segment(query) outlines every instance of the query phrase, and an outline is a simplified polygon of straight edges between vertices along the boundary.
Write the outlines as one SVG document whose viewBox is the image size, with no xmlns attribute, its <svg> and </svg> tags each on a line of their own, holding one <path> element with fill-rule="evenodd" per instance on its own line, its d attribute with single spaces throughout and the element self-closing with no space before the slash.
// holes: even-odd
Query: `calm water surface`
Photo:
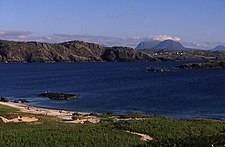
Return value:
<svg viewBox="0 0 225 147">
<path fill-rule="evenodd" d="M 144 72 L 144 67 L 173 67 L 188 61 L 180 62 L 157 62 L 135 63 L 62 63 L 46 64 L 42 63 L 22 64 L 0 64 L 0 97 L 6 97 L 12 99 L 25 98 L 32 101 L 28 104 L 43 107 L 80 111 L 91 112 L 112 112 L 117 113 L 140 112 L 170 116 L 178 118 L 191 117 L 208 117 L 225 119 L 225 69 L 177 70 L 176 72 L 156 73 Z M 76 93 L 81 95 L 81 98 L 65 101 L 57 101 L 46 98 L 39 98 L 37 94 L 46 91 Z"/>
</svg>

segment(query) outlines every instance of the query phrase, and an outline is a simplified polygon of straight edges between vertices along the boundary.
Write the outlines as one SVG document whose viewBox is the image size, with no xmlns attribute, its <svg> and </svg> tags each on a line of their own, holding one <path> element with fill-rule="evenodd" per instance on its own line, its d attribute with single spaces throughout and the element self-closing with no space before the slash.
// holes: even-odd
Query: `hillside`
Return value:
<svg viewBox="0 0 225 147">
<path fill-rule="evenodd" d="M 149 49 L 154 47 L 160 43 L 160 41 L 156 40 L 151 40 L 149 41 L 144 41 L 139 43 L 135 49 L 139 50 L 142 49 Z"/>
<path fill-rule="evenodd" d="M 180 43 L 176 41 L 170 40 L 166 40 L 159 43 L 159 44 L 152 48 L 157 49 L 165 49 L 180 50 L 186 50 L 186 48 Z"/>
<path fill-rule="evenodd" d="M 125 47 L 103 47 L 97 44 L 80 41 L 73 41 L 56 44 L 45 43 L 39 42 L 22 42 L 10 41 L 0 40 L 0 61 L 3 62 L 88 62 L 95 61 L 99 62 L 108 61 L 150 61 L 155 60 L 151 56 L 145 53 L 133 50 L 133 49 Z"/>
<path fill-rule="evenodd" d="M 218 46 L 213 49 L 210 50 L 214 51 L 225 51 L 225 46 Z"/>
<path fill-rule="evenodd" d="M 163 61 L 176 60 L 225 60 L 225 52 L 223 51 L 217 52 L 219 51 L 201 50 L 178 50 L 160 49 L 148 49 L 146 50 L 141 50 L 144 52 L 150 55 L 157 60 Z"/>
</svg>

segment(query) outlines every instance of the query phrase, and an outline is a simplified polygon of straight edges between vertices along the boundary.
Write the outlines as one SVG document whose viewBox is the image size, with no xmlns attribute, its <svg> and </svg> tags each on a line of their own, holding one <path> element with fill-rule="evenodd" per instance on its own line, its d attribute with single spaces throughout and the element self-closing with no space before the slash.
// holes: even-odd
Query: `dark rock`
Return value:
<svg viewBox="0 0 225 147">
<path fill-rule="evenodd" d="M 30 102 L 25 99 L 18 99 L 13 101 L 15 103 L 26 103 Z"/>
<path fill-rule="evenodd" d="M 225 68 L 225 61 L 206 61 L 208 62 L 198 63 L 194 63 L 184 64 L 177 67 L 179 68 L 183 68 L 187 69 L 196 68 Z"/>
<path fill-rule="evenodd" d="M 159 68 L 155 68 L 147 67 L 146 69 L 145 67 L 145 72 L 170 72 L 170 70 L 169 69 Z"/>
<path fill-rule="evenodd" d="M 45 92 L 40 94 L 39 93 L 39 97 L 48 97 L 49 99 L 60 100 L 66 100 L 70 99 L 77 98 L 80 96 L 76 94 L 59 93 L 57 92 Z"/>
<path fill-rule="evenodd" d="M 113 47 L 111 48 L 106 48 L 105 52 L 101 55 L 101 57 L 104 61 L 108 61 L 112 62 L 117 61 L 121 62 L 126 61 L 132 62 L 137 61 L 152 61 L 156 60 L 149 55 L 149 54 L 139 51 L 137 51 L 131 48 L 125 47 Z"/>
<path fill-rule="evenodd" d="M 8 102 L 10 101 L 6 98 L 1 97 L 0 100 L 0 102 Z"/>
</svg>

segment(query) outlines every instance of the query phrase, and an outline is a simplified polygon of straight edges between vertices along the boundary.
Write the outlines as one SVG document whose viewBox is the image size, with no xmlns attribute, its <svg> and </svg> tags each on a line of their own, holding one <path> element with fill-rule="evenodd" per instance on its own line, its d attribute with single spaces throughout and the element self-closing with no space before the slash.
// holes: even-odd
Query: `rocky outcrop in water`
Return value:
<svg viewBox="0 0 225 147">
<path fill-rule="evenodd" d="M 8 102 L 10 101 L 6 98 L 0 97 L 0 102 Z"/>
<path fill-rule="evenodd" d="M 41 93 L 40 92 L 39 97 L 48 97 L 49 99 L 58 100 L 67 100 L 75 98 L 78 98 L 80 96 L 76 94 L 58 93 L 60 92 L 43 92 L 45 93 Z"/>
<path fill-rule="evenodd" d="M 170 72 L 171 70 L 164 68 L 158 68 L 146 67 L 145 70 L 145 72 Z"/>
<path fill-rule="evenodd" d="M 225 68 L 225 61 L 207 61 L 209 62 L 199 63 L 194 63 L 184 64 L 180 66 L 177 67 L 181 68 L 189 69 L 196 68 Z"/>
<path fill-rule="evenodd" d="M 56 44 L 45 43 L 39 42 L 22 42 L 10 41 L 0 40 L 0 62 L 89 62 L 96 61 L 94 62 L 113 61 L 150 61 L 154 60 L 149 54 L 133 50 L 134 49 L 123 47 L 103 47 L 97 44 L 80 41 L 73 41 Z"/>
<path fill-rule="evenodd" d="M 13 101 L 15 103 L 29 103 L 29 101 L 25 99 L 18 99 Z"/>
</svg>

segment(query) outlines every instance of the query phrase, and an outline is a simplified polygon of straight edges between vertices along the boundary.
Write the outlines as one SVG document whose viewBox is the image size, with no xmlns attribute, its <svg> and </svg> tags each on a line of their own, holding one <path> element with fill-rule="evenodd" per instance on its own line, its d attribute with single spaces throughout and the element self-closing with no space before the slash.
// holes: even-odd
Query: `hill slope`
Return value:
<svg viewBox="0 0 225 147">
<path fill-rule="evenodd" d="M 186 48 L 180 43 L 176 41 L 170 40 L 166 40 L 159 43 L 159 44 L 152 48 L 157 49 L 166 49 L 181 50 L 186 50 Z"/>
<path fill-rule="evenodd" d="M 160 41 L 156 40 L 153 40 L 149 41 L 144 41 L 139 43 L 135 49 L 139 49 L 137 50 L 142 49 L 149 49 L 154 47 L 160 43 Z"/>
<path fill-rule="evenodd" d="M 115 47 L 109 48 L 103 47 L 97 44 L 80 41 L 73 41 L 56 44 L 45 43 L 37 42 L 22 42 L 10 41 L 0 40 L 0 62 L 71 62 L 69 61 L 76 62 L 84 62 L 99 61 L 97 62 L 106 61 L 149 61 L 154 60 L 149 54 L 133 50 L 134 49 L 123 47 Z"/>
<path fill-rule="evenodd" d="M 213 49 L 210 50 L 214 51 L 225 51 L 225 46 L 218 46 Z"/>
</svg>

